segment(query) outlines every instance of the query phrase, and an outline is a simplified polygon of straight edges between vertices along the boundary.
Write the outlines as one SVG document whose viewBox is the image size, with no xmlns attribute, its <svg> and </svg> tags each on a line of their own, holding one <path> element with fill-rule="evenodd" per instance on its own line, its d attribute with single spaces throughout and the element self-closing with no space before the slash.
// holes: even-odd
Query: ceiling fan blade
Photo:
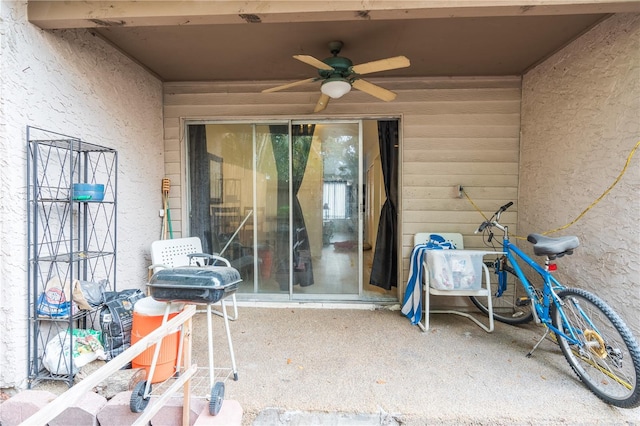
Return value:
<svg viewBox="0 0 640 426">
<path fill-rule="evenodd" d="M 333 70 L 334 68 L 318 59 L 312 56 L 308 55 L 294 55 L 293 57 L 298 60 L 314 67 L 318 69 L 327 70 Z"/>
<path fill-rule="evenodd" d="M 331 98 L 327 95 L 323 94 L 322 93 L 318 101 L 314 110 L 314 112 L 319 112 L 325 109 L 330 99 Z"/>
<path fill-rule="evenodd" d="M 316 78 L 310 78 L 308 79 L 294 82 L 279 86 L 263 90 L 262 93 L 269 93 L 278 91 L 293 87 L 304 84 L 312 82 L 316 80 Z"/>
<path fill-rule="evenodd" d="M 375 61 L 373 61 L 353 66 L 351 69 L 354 73 L 361 74 L 365 74 L 401 68 L 409 67 L 410 63 L 409 59 L 404 56 L 396 56 L 398 57 L 393 57 Z"/>
<path fill-rule="evenodd" d="M 396 93 L 361 79 L 356 79 L 352 84 L 353 87 L 359 90 L 369 94 L 384 101 L 393 101 L 396 97 Z"/>
</svg>

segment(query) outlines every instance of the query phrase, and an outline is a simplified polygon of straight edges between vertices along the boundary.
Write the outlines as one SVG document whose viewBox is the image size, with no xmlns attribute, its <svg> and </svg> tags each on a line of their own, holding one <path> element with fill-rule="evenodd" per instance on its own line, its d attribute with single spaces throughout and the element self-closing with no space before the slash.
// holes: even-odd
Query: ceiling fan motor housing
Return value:
<svg viewBox="0 0 640 426">
<path fill-rule="evenodd" d="M 319 69 L 318 71 L 320 76 L 324 79 L 332 77 L 338 77 L 345 78 L 349 77 L 352 73 L 350 69 L 353 65 L 352 61 L 347 58 L 337 56 L 333 56 L 325 59 L 322 61 L 333 68 L 333 70 L 325 70 Z"/>
</svg>

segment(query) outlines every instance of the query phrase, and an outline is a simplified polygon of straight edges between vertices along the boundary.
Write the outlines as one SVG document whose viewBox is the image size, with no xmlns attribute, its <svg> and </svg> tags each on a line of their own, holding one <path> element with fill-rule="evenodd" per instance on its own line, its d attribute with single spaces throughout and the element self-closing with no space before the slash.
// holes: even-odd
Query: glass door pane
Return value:
<svg viewBox="0 0 640 426">
<path fill-rule="evenodd" d="M 290 246 L 289 205 L 289 140 L 289 128 L 288 124 L 256 125 L 256 157 L 255 164 L 256 184 L 255 217 L 257 226 L 256 239 L 257 250 L 259 261 L 256 292 L 265 293 L 289 293 Z"/>
<path fill-rule="evenodd" d="M 188 124 L 188 139 L 190 194 L 190 235 L 202 238 L 204 252 L 223 254 L 244 277 L 238 293 L 259 293 L 277 299 L 315 299 L 333 295 L 337 299 L 355 299 L 362 294 L 361 228 L 359 210 L 361 197 L 360 158 L 361 122 L 332 122 L 306 123 L 277 122 L 264 124 L 240 123 Z"/>
<path fill-rule="evenodd" d="M 360 291 L 359 281 L 361 268 L 358 203 L 359 198 L 359 142 L 360 126 L 358 122 L 346 123 L 335 123 L 323 122 L 314 124 L 293 124 L 292 129 L 292 179 L 293 285 L 293 295 L 358 295 Z"/>
<path fill-rule="evenodd" d="M 200 237 L 205 252 L 219 254 L 229 260 L 233 267 L 239 270 L 243 278 L 243 287 L 252 285 L 256 260 L 255 255 L 253 229 L 254 222 L 253 213 L 253 126 L 249 124 L 197 124 L 188 126 L 190 173 L 190 235 Z"/>
<path fill-rule="evenodd" d="M 211 200 L 213 250 L 229 260 L 234 267 L 239 270 L 245 283 L 252 281 L 254 270 L 253 236 L 250 230 L 251 217 L 253 202 L 253 126 L 246 124 L 207 125 L 208 151 L 218 156 L 220 163 L 218 167 L 220 174 L 211 173 L 211 183 L 213 191 L 220 196 Z"/>
</svg>

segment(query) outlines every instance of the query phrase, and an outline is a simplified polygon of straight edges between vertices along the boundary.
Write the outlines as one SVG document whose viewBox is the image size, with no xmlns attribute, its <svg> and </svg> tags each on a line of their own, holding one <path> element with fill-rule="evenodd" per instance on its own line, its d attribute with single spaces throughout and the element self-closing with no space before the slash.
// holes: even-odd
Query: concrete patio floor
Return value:
<svg viewBox="0 0 640 426">
<path fill-rule="evenodd" d="M 468 319 L 453 315 L 435 314 L 431 316 L 431 329 L 424 334 L 396 309 L 364 309 L 351 305 L 335 309 L 310 307 L 314 305 L 293 305 L 289 307 L 272 307 L 240 306 L 238 319 L 230 324 L 239 377 L 238 382 L 226 377 L 231 366 L 222 317 L 213 316 L 213 326 L 216 381 L 225 380 L 225 400 L 237 400 L 243 411 L 242 424 L 255 426 L 272 425 L 554 425 L 640 425 L 640 409 L 621 409 L 607 405 L 590 392 L 575 375 L 554 342 L 545 340 L 530 359 L 526 355 L 543 333 L 543 328 L 533 324 L 515 327 L 497 323 L 493 333 L 487 333 Z M 197 313 L 193 323 L 193 357 L 199 368 L 198 377 L 193 380 L 191 395 L 196 398 L 205 398 L 210 390 L 206 313 Z M 35 388 L 59 393 L 67 389 L 62 383 L 44 381 Z M 171 379 L 164 385 L 154 385 L 153 395 L 158 396 Z"/>
<path fill-rule="evenodd" d="M 620 409 L 607 405 L 590 392 L 576 377 L 557 346 L 550 340 L 544 341 L 530 359 L 525 356 L 543 333 L 542 327 L 535 325 L 515 327 L 497 323 L 494 333 L 487 333 L 467 319 L 453 315 L 440 314 L 432 315 L 431 329 L 425 334 L 397 310 L 331 309 L 315 309 L 296 306 L 284 308 L 240 307 L 238 320 L 230 323 L 239 374 L 239 381 L 227 380 L 225 398 L 239 401 L 244 411 L 243 424 L 399 424 L 412 425 L 437 424 L 640 424 L 640 409 Z M 206 314 L 197 314 L 194 321 L 194 356 L 199 367 L 208 367 L 207 355 Z M 215 367 L 230 367 L 222 318 L 214 317 Z"/>
</svg>

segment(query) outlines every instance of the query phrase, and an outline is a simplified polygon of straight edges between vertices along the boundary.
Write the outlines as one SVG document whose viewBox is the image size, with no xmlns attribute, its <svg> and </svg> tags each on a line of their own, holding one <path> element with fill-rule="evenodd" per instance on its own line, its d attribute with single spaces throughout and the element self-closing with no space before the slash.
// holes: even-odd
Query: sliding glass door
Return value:
<svg viewBox="0 0 640 426">
<path fill-rule="evenodd" d="M 362 125 L 361 121 L 339 121 L 313 122 L 284 121 L 264 123 L 224 123 L 188 124 L 189 203 L 190 235 L 201 237 L 205 250 L 222 254 L 240 271 L 243 278 L 239 294 L 254 294 L 253 298 L 268 300 L 313 299 L 358 300 L 362 294 L 362 169 L 361 153 Z"/>
<path fill-rule="evenodd" d="M 293 293 L 303 295 L 331 295 L 335 298 L 359 295 L 361 286 L 360 225 L 359 209 L 360 191 L 360 122 L 324 122 L 313 125 L 307 132 L 297 131 L 294 124 L 292 149 L 294 154 L 292 181 L 294 205 L 298 204 L 293 213 L 294 229 L 293 270 L 299 277 L 294 280 Z"/>
</svg>

